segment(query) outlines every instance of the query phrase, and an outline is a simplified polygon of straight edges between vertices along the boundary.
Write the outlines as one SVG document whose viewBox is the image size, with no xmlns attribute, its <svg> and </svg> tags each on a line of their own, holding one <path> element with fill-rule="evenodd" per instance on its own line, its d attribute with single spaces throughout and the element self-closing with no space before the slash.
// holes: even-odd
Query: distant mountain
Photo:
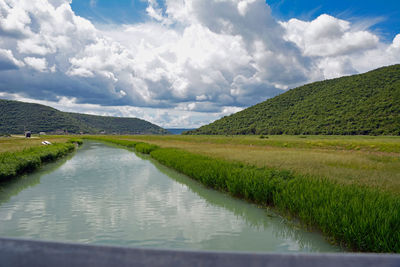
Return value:
<svg viewBox="0 0 400 267">
<path fill-rule="evenodd" d="M 7 100 L 0 100 L 0 133 L 5 134 L 23 134 L 25 129 L 35 133 L 44 132 L 53 134 L 66 132 L 71 133 L 78 133 L 99 134 L 103 133 L 108 134 L 169 134 L 166 130 L 158 126 L 144 120 L 133 118 L 108 117 L 83 114 L 62 112 L 56 109 L 44 105 Z"/>
<path fill-rule="evenodd" d="M 195 129 L 191 128 L 193 129 L 183 128 L 171 128 L 169 129 L 165 129 L 168 130 L 171 134 L 175 135 L 179 135 L 183 133 L 184 132 L 190 131 Z"/>
<path fill-rule="evenodd" d="M 296 88 L 237 113 L 223 118 L 192 131 L 186 132 L 186 134 L 300 134 L 347 135 L 400 135 L 400 65 L 395 65 L 378 69 L 367 73 L 313 83 Z"/>
</svg>

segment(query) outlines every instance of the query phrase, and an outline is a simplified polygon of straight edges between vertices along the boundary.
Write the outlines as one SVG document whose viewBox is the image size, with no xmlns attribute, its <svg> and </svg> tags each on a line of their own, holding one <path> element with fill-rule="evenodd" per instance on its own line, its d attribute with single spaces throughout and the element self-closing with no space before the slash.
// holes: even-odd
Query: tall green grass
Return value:
<svg viewBox="0 0 400 267">
<path fill-rule="evenodd" d="M 237 163 L 228 162 L 176 149 L 164 148 L 151 151 L 151 156 L 163 164 L 175 169 L 213 188 L 231 193 L 233 195 L 264 205 L 273 205 L 280 209 L 296 216 L 303 222 L 311 226 L 317 227 L 325 234 L 336 242 L 358 251 L 379 252 L 400 252 L 400 201 L 399 197 L 366 188 L 339 185 L 327 180 L 295 175 L 290 172 L 271 169 L 262 169 Z"/>
<path fill-rule="evenodd" d="M 144 143 L 139 143 L 135 145 L 135 150 L 141 153 L 148 154 L 149 154 L 153 151 L 160 148 L 158 147 L 160 146 Z"/>
<path fill-rule="evenodd" d="M 74 150 L 75 146 L 75 143 L 80 143 L 83 141 L 77 142 L 80 140 L 71 140 L 70 142 L 64 143 L 59 143 L 45 146 L 28 148 L 21 151 L 0 153 L 0 181 L 14 177 L 23 173 L 30 172 L 40 167 L 42 163 L 53 161 L 61 157 Z"/>
<path fill-rule="evenodd" d="M 71 143 L 79 145 L 79 146 L 83 144 L 83 140 L 78 138 L 72 138 L 68 140 L 67 143 Z"/>
<path fill-rule="evenodd" d="M 121 140 L 107 137 L 95 136 L 86 136 L 85 139 L 102 141 L 112 143 L 118 145 L 124 146 L 129 148 L 133 148 L 138 152 L 146 154 L 150 154 L 150 152 L 154 150 L 159 148 L 158 146 L 142 142 L 133 141 L 125 140 Z"/>
</svg>

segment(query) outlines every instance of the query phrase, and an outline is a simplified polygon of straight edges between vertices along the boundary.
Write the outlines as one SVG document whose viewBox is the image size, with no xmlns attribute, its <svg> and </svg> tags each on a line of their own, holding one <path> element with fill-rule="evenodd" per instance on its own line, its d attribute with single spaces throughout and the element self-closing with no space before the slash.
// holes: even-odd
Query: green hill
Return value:
<svg viewBox="0 0 400 267">
<path fill-rule="evenodd" d="M 83 114 L 62 112 L 58 110 L 44 105 L 14 101 L 0 99 L 0 134 L 23 134 L 25 129 L 37 133 L 41 132 L 52 133 L 62 133 L 67 130 L 70 133 L 81 133 L 98 134 L 102 133 L 111 134 L 115 133 L 120 134 L 167 134 L 168 132 L 164 129 L 147 121 L 135 118 L 130 118 L 108 117 Z"/>
<path fill-rule="evenodd" d="M 367 73 L 313 83 L 296 88 L 237 113 L 223 118 L 192 131 L 186 132 L 186 134 L 293 134 L 350 135 L 400 135 L 400 65 L 395 65 L 378 69 Z"/>
</svg>

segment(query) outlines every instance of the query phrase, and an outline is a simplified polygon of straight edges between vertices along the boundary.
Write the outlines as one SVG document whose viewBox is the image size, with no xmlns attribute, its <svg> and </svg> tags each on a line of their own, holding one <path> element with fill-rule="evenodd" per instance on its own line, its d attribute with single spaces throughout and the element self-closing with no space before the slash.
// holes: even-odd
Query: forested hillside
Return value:
<svg viewBox="0 0 400 267">
<path fill-rule="evenodd" d="M 313 83 L 296 88 L 237 113 L 223 118 L 193 131 L 186 132 L 186 134 L 300 134 L 347 135 L 400 135 L 400 65 L 395 65 L 378 69 L 367 73 Z"/>
<path fill-rule="evenodd" d="M 168 134 L 168 131 L 162 128 L 147 121 L 135 118 L 112 117 L 106 116 L 100 116 L 84 114 L 76 113 L 67 113 L 67 114 L 81 123 L 97 130 L 104 131 L 109 134 L 111 133 L 122 134 Z"/>
<path fill-rule="evenodd" d="M 65 132 L 72 133 L 84 133 L 97 134 L 102 133 L 111 134 L 115 133 L 122 134 L 166 134 L 168 132 L 162 128 L 149 122 L 135 118 L 129 118 L 107 117 L 90 115 L 75 113 L 66 113 L 44 105 L 6 100 L 0 100 L 0 134 L 21 134 L 28 130 L 34 133 L 44 132 L 49 133 L 61 133 Z"/>
</svg>

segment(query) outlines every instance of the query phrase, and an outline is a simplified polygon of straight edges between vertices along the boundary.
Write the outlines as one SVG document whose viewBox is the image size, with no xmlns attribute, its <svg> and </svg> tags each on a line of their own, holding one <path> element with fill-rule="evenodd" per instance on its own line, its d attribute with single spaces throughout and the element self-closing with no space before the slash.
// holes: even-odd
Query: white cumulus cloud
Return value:
<svg viewBox="0 0 400 267">
<path fill-rule="evenodd" d="M 3 70 L 17 69 L 24 66 L 24 63 L 20 61 L 15 58 L 12 51 L 7 49 L 0 49 L 0 71 Z"/>
<path fill-rule="evenodd" d="M 45 58 L 27 57 L 24 60 L 26 64 L 37 71 L 41 72 L 45 72 L 47 69 L 47 62 Z"/>
<path fill-rule="evenodd" d="M 305 56 L 319 56 L 323 57 L 332 56 L 345 55 L 362 51 L 376 48 L 379 42 L 379 38 L 373 34 L 367 31 L 361 31 L 352 29 L 350 22 L 338 19 L 328 15 L 324 14 L 312 21 L 307 22 L 296 19 L 292 19 L 287 22 L 280 23 L 287 29 L 284 38 L 295 43 L 300 48 Z"/>
</svg>

